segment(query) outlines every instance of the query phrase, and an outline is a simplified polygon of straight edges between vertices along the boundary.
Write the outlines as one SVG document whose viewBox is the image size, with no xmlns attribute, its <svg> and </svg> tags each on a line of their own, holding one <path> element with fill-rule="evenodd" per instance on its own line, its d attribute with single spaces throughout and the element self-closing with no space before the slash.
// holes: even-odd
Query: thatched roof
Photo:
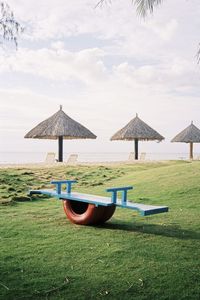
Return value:
<svg viewBox="0 0 200 300">
<path fill-rule="evenodd" d="M 127 125 L 114 134 L 111 138 L 111 140 L 132 140 L 136 139 L 141 140 L 156 140 L 160 141 L 164 139 L 164 137 L 162 136 L 156 131 L 149 126 L 144 122 L 136 115 L 136 117 L 130 121 Z"/>
<path fill-rule="evenodd" d="M 39 124 L 30 131 L 25 135 L 25 138 L 29 138 L 50 139 L 56 139 L 60 136 L 63 136 L 64 139 L 95 139 L 96 137 L 94 134 L 85 127 L 71 118 L 63 112 L 62 107 L 63 106 L 60 106 L 60 110 L 50 117 Z"/>
<path fill-rule="evenodd" d="M 191 125 L 190 125 L 182 131 L 171 140 L 171 142 L 177 142 L 194 143 L 200 143 L 200 129 L 197 128 L 192 121 Z"/>
</svg>

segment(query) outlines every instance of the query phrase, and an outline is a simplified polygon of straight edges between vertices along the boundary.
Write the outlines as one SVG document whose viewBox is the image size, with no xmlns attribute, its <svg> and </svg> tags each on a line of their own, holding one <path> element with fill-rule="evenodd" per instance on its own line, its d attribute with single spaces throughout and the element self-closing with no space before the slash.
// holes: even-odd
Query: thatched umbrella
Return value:
<svg viewBox="0 0 200 300">
<path fill-rule="evenodd" d="M 61 162 L 63 161 L 63 139 L 95 139 L 96 137 L 94 134 L 85 127 L 79 123 L 72 119 L 67 115 L 66 115 L 62 109 L 62 106 L 60 106 L 60 110 L 50 117 L 39 124 L 30 131 L 25 135 L 25 138 L 51 139 L 58 139 L 58 161 Z"/>
<path fill-rule="evenodd" d="M 198 129 L 191 121 L 191 124 L 177 135 L 170 141 L 173 142 L 182 142 L 189 143 L 190 145 L 190 154 L 189 158 L 192 159 L 193 159 L 193 143 L 200 143 L 200 129 Z"/>
<path fill-rule="evenodd" d="M 164 139 L 164 137 L 162 136 L 156 131 L 149 126 L 139 118 L 137 114 L 136 113 L 136 117 L 130 121 L 127 125 L 114 134 L 111 138 L 111 140 L 128 140 L 126 141 L 134 140 L 135 142 L 135 159 L 138 160 L 138 141 L 141 140 L 151 141 L 152 140 L 156 140 L 160 141 Z"/>
</svg>

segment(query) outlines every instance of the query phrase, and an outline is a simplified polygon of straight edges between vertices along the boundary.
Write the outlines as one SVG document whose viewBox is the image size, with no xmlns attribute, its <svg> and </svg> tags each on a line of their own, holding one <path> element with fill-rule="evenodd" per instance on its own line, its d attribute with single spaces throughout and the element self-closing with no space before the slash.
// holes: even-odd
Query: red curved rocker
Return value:
<svg viewBox="0 0 200 300">
<path fill-rule="evenodd" d="M 127 191 L 133 189 L 133 186 L 124 187 L 120 187 L 110 188 L 105 191 L 112 193 L 111 197 L 105 197 L 94 195 L 80 193 L 71 191 L 72 184 L 77 182 L 74 180 L 64 180 L 62 181 L 52 181 L 51 183 L 56 185 L 56 190 L 30 190 L 29 193 L 30 195 L 37 194 L 43 194 L 58 198 L 58 199 L 63 201 L 63 205 L 67 218 L 73 223 L 81 225 L 91 225 L 102 224 L 109 220 L 113 215 L 117 206 L 131 209 L 139 211 L 142 216 L 166 212 L 168 212 L 168 207 L 164 206 L 154 206 L 131 202 L 127 201 Z M 118 192 L 122 192 L 122 196 L 121 200 L 117 198 Z M 66 190 L 62 192 L 62 185 L 66 183 Z"/>
</svg>

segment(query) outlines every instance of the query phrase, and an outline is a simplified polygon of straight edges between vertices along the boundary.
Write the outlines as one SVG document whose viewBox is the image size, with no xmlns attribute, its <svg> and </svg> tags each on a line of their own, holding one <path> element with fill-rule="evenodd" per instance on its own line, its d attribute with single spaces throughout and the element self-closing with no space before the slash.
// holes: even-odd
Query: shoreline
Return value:
<svg viewBox="0 0 200 300">
<path fill-rule="evenodd" d="M 171 161 L 178 161 L 176 160 L 134 160 L 132 161 L 113 161 L 93 162 L 78 162 L 74 163 L 58 162 L 50 164 L 42 163 L 11 163 L 1 164 L 0 162 L 0 169 L 9 169 L 14 168 L 12 169 L 25 168 L 31 169 L 42 168 L 54 168 L 61 167 L 84 166 L 111 166 L 124 165 L 143 164 L 147 164 L 154 163 L 152 164 L 165 163 Z M 191 161 L 189 160 L 177 160 L 180 161 Z"/>
</svg>

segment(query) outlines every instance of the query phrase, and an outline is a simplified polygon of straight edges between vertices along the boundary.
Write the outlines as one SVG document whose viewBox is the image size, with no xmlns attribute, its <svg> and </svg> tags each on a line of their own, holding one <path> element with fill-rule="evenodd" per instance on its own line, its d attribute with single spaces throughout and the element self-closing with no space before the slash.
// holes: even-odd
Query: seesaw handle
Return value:
<svg viewBox="0 0 200 300">
<path fill-rule="evenodd" d="M 117 193 L 121 191 L 122 193 L 122 205 L 126 205 L 127 197 L 127 192 L 128 190 L 132 190 L 134 188 L 131 186 L 127 186 L 129 187 L 118 187 L 106 189 L 107 192 L 111 192 L 112 193 L 111 197 L 113 205 L 114 204 L 116 204 L 117 200 Z"/>
<path fill-rule="evenodd" d="M 67 193 L 71 193 L 71 188 L 72 184 L 78 182 L 75 180 L 64 180 L 60 181 L 52 181 L 51 184 L 55 184 L 56 186 L 56 192 L 59 194 L 61 194 L 62 186 L 62 184 L 66 184 L 66 191 Z"/>
</svg>

